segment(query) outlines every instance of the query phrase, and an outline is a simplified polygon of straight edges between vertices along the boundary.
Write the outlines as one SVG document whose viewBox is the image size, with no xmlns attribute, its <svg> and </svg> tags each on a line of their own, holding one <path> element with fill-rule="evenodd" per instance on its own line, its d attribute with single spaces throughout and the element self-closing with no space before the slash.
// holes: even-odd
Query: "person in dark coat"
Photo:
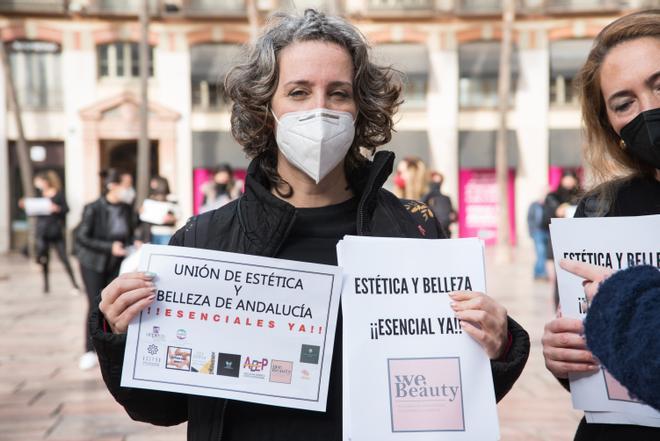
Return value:
<svg viewBox="0 0 660 441">
<path fill-rule="evenodd" d="M 130 174 L 111 168 L 101 174 L 103 185 L 103 195 L 85 206 L 81 221 L 75 232 L 75 251 L 80 264 L 80 269 L 89 303 L 87 316 L 88 320 L 103 288 L 117 277 L 122 260 L 127 253 L 126 247 L 133 244 L 135 221 L 132 205 L 135 194 L 132 184 L 132 178 Z M 88 327 L 86 325 L 85 352 L 79 362 L 79 367 L 84 370 L 95 366 L 97 360 Z"/>
<path fill-rule="evenodd" d="M 47 294 L 50 290 L 49 277 L 50 249 L 54 248 L 66 271 L 74 290 L 79 290 L 67 253 L 64 232 L 66 216 L 69 210 L 59 177 L 56 172 L 50 170 L 37 173 L 34 179 L 34 185 L 41 196 L 50 200 L 50 214 L 36 216 L 35 238 L 37 262 L 42 266 L 43 282 L 43 292 Z M 24 206 L 23 201 L 19 205 Z"/>
<path fill-rule="evenodd" d="M 540 279 L 548 279 L 548 273 L 546 267 L 547 248 L 549 241 L 549 231 L 545 229 L 544 221 L 545 219 L 544 214 L 543 197 L 542 199 L 533 201 L 528 208 L 527 217 L 527 222 L 528 232 L 533 241 L 534 245 L 536 258 L 533 270 L 533 275 L 535 280 Z"/>
<path fill-rule="evenodd" d="M 149 182 L 149 193 L 147 197 L 139 211 L 140 215 L 140 221 L 137 227 L 136 236 L 139 236 L 140 242 L 162 245 L 167 245 L 176 230 L 175 226 L 180 214 L 180 210 L 175 196 L 171 194 L 168 180 L 164 177 L 160 176 L 153 176 Z M 161 221 L 157 223 L 152 223 L 142 219 L 147 201 L 148 200 L 167 204 L 169 209 Z"/>
<path fill-rule="evenodd" d="M 224 85 L 233 102 L 232 133 L 252 160 L 248 170 L 244 196 L 216 210 L 195 217 L 174 235 L 169 244 L 336 265 L 336 243 L 346 235 L 423 238 L 445 237 L 429 209 L 418 202 L 410 212 L 397 197 L 382 188 L 393 168 L 394 154 L 380 151 L 369 160 L 359 151 L 363 147 L 371 151 L 390 140 L 395 110 L 400 101 L 401 83 L 395 71 L 373 64 L 369 59 L 366 42 L 357 29 L 343 19 L 308 10 L 301 16 L 277 14 L 244 62 L 229 72 Z M 155 299 L 153 274 L 129 273 L 120 276 L 104 289 L 99 307 L 90 321 L 103 376 L 109 390 L 133 419 L 167 426 L 188 421 L 188 440 L 323 440 L 342 440 L 341 314 L 338 319 L 326 412 L 316 412 L 191 395 L 123 388 L 119 385 L 128 322 Z M 474 336 L 490 358 L 497 400 L 501 399 L 511 388 L 523 369 L 529 353 L 529 336 L 495 300 L 482 293 L 463 293 L 456 300 L 456 315 L 466 323 L 462 330 Z"/>
<path fill-rule="evenodd" d="M 650 10 L 631 14 L 616 20 L 601 31 L 578 77 L 583 115 L 587 135 L 586 156 L 591 173 L 597 184 L 578 204 L 575 217 L 621 216 L 634 216 L 660 214 L 660 77 L 660 10 Z M 580 320 L 559 317 L 547 324 L 543 338 L 544 355 L 546 367 L 567 386 L 569 373 L 594 373 L 600 369 L 597 361 L 583 339 L 584 327 Z M 660 428 L 633 425 L 591 424 L 582 419 L 575 435 L 575 441 L 637 440 L 642 441 L 660 440 Z M 617 355 L 622 358 L 630 357 L 626 350 Z M 594 325 L 598 318 L 594 315 L 589 321 Z M 654 322 L 642 324 L 652 327 Z"/>
<path fill-rule="evenodd" d="M 439 223 L 442 227 L 447 237 L 451 236 L 450 228 L 451 224 L 455 222 L 457 218 L 457 213 L 449 196 L 442 193 L 441 188 L 444 178 L 442 174 L 436 171 L 432 171 L 430 177 L 429 192 L 424 195 L 422 199 L 422 202 L 430 207 Z"/>
</svg>

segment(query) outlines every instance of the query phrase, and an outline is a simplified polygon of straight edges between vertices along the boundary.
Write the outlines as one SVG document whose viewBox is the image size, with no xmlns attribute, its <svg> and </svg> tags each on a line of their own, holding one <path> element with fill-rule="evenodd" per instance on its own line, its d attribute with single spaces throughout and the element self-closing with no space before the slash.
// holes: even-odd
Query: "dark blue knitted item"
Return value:
<svg viewBox="0 0 660 441">
<path fill-rule="evenodd" d="M 660 270 L 651 266 L 639 266 L 620 271 L 614 274 L 601 285 L 591 305 L 585 321 L 585 329 L 588 347 L 615 378 L 628 389 L 630 393 L 656 409 L 660 410 Z"/>
</svg>

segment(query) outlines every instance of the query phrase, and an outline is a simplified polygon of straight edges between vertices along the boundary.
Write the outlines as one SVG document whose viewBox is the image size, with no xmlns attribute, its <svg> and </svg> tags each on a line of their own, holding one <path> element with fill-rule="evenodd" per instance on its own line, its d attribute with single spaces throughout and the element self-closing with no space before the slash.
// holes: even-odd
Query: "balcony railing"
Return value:
<svg viewBox="0 0 660 441">
<path fill-rule="evenodd" d="M 369 12 L 393 12 L 416 11 L 432 11 L 436 6 L 434 0 L 369 0 L 367 5 Z"/>
<path fill-rule="evenodd" d="M 185 16 L 204 16 L 239 15 L 246 15 L 246 0 L 225 0 L 221 1 L 213 0 L 180 0 L 177 2 L 173 2 L 165 0 L 161 2 L 167 7 L 167 3 L 176 3 L 180 4 L 180 13 Z"/>
<path fill-rule="evenodd" d="M 603 12 L 619 10 L 626 7 L 628 2 L 620 0 L 545 0 L 545 11 L 548 13 L 572 13 L 595 12 Z"/>
<path fill-rule="evenodd" d="M 75 8 L 75 12 L 79 12 L 84 14 L 99 15 L 134 16 L 139 15 L 142 5 L 142 0 L 69 0 L 70 5 L 70 9 Z M 160 14 L 162 0 L 148 0 L 150 13 L 152 16 Z"/>
<path fill-rule="evenodd" d="M 481 15 L 500 14 L 502 11 L 502 0 L 458 0 L 456 7 L 458 14 Z"/>
<path fill-rule="evenodd" d="M 65 14 L 68 10 L 68 0 L 0 0 L 0 13 L 14 13 L 47 14 Z"/>
<path fill-rule="evenodd" d="M 150 10 L 152 15 L 185 17 L 232 16 L 246 15 L 246 0 L 149 0 L 150 4 Z M 138 15 L 142 4 L 142 0 L 87 0 L 87 4 L 81 9 L 86 13 L 98 15 Z M 69 0 L 71 4 L 78 0 Z"/>
</svg>

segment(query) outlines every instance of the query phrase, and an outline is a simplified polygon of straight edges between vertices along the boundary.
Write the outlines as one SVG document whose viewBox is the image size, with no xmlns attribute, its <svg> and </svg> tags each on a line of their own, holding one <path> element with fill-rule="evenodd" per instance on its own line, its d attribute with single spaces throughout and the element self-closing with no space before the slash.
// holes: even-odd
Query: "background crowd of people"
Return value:
<svg viewBox="0 0 660 441">
<path fill-rule="evenodd" d="M 98 198 L 85 206 L 80 222 L 73 230 L 71 252 L 79 261 L 79 272 L 88 301 L 87 322 L 93 305 L 97 303 L 102 289 L 118 276 L 123 260 L 133 254 L 145 243 L 167 245 L 180 224 L 181 214 L 175 195 L 171 193 L 168 180 L 161 176 L 154 176 L 150 179 L 148 196 L 140 205 L 136 205 L 136 193 L 131 172 L 111 167 L 101 172 L 102 189 Z M 33 184 L 37 192 L 37 199 L 48 200 L 46 208 L 33 212 L 25 207 L 31 201 L 19 200 L 19 207 L 35 220 L 34 237 L 36 262 L 42 267 L 44 295 L 50 292 L 49 274 L 50 250 L 54 249 L 69 277 L 74 294 L 81 291 L 67 250 L 65 222 L 68 207 L 59 176 L 54 170 L 44 170 L 35 175 Z M 215 168 L 213 178 L 199 189 L 205 195 L 202 211 L 215 210 L 241 195 L 244 182 L 234 179 L 232 167 L 227 164 L 221 164 Z M 79 369 L 87 370 L 99 364 L 86 324 L 84 352 L 79 360 Z"/>
</svg>

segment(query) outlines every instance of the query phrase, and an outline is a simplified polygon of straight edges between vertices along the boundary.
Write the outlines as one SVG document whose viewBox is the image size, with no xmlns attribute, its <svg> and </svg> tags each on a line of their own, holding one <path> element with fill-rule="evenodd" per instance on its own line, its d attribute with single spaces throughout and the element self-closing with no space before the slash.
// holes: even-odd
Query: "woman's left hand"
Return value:
<svg viewBox="0 0 660 441">
<path fill-rule="evenodd" d="M 450 293 L 452 301 L 451 306 L 456 313 L 456 317 L 460 320 L 462 329 L 483 347 L 492 361 L 501 357 L 508 343 L 507 313 L 506 309 L 490 297 L 483 293 L 470 291 L 458 291 Z"/>
<path fill-rule="evenodd" d="M 562 269 L 584 279 L 583 284 L 585 294 L 590 303 L 597 292 L 601 282 L 610 276 L 614 271 L 606 267 L 602 267 L 578 261 L 574 261 L 566 259 L 562 259 L 559 264 Z"/>
</svg>

